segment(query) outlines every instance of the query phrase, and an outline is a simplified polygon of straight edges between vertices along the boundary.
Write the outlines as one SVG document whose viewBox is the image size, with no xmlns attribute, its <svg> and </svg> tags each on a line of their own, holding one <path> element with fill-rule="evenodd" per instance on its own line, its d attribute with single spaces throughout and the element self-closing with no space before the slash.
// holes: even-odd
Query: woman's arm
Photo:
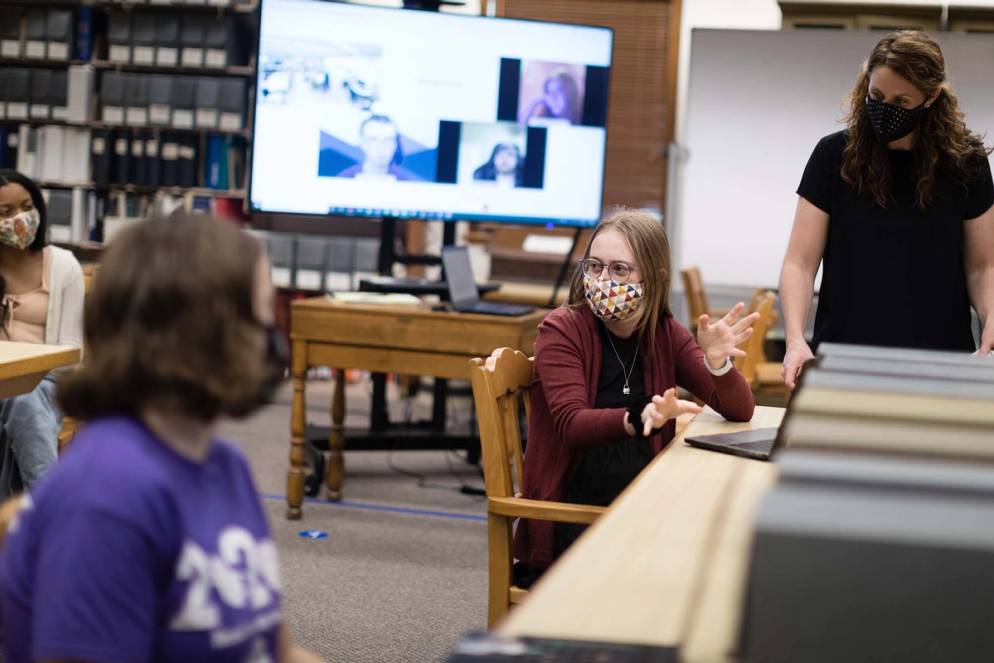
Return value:
<svg viewBox="0 0 994 663">
<path fill-rule="evenodd" d="M 63 286 L 61 301 L 60 325 L 57 331 L 57 344 L 73 346 L 82 349 L 83 345 L 83 315 L 85 291 L 83 274 L 80 266 L 74 257 L 70 256 L 71 264 L 68 269 Z"/>
<path fill-rule="evenodd" d="M 965 222 L 964 266 L 967 278 L 967 284 L 970 300 L 980 320 L 982 331 L 979 352 L 984 355 L 994 350 L 994 206 L 980 216 Z"/>
<path fill-rule="evenodd" d="M 605 444 L 621 439 L 629 435 L 625 426 L 627 411 L 623 408 L 598 409 L 590 407 L 589 400 L 590 387 L 586 375 L 586 368 L 591 359 L 582 354 L 580 345 L 562 319 L 553 318 L 555 311 L 539 328 L 535 349 L 535 360 L 536 370 L 541 379 L 542 389 L 559 437 L 565 444 L 576 447 L 587 447 Z"/>
<path fill-rule="evenodd" d="M 804 337 L 804 330 L 813 295 L 814 279 L 823 256 L 828 233 L 829 215 L 803 197 L 799 197 L 793 226 L 780 277 L 779 291 L 784 318 L 787 347 L 784 361 L 783 376 L 787 387 L 794 390 L 801 367 L 814 356 Z"/>
</svg>

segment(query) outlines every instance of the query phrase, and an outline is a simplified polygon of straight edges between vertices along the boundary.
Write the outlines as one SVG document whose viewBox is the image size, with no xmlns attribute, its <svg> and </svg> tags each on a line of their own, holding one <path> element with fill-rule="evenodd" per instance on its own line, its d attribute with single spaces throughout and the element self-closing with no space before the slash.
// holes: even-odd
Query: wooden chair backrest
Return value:
<svg viewBox="0 0 994 663">
<path fill-rule="evenodd" d="M 701 315 L 710 313 L 710 309 L 708 299 L 703 284 L 700 272 L 697 267 L 689 267 L 681 270 L 685 296 L 687 300 L 689 315 L 689 321 L 692 328 L 696 327 L 697 321 Z"/>
<path fill-rule="evenodd" d="M 745 314 L 756 312 L 760 314 L 753 326 L 753 335 L 738 347 L 747 354 L 736 361 L 736 366 L 751 386 L 755 380 L 757 366 L 765 361 L 764 345 L 766 336 L 776 317 L 775 307 L 776 295 L 773 291 L 758 290 L 754 295 Z"/>
<path fill-rule="evenodd" d="M 513 497 L 519 489 L 522 469 L 521 417 L 522 407 L 526 421 L 530 413 L 530 401 L 529 392 L 533 374 L 533 360 L 517 350 L 505 347 L 497 349 L 485 361 L 478 358 L 471 360 L 471 379 L 481 441 L 485 486 L 487 497 Z"/>
</svg>

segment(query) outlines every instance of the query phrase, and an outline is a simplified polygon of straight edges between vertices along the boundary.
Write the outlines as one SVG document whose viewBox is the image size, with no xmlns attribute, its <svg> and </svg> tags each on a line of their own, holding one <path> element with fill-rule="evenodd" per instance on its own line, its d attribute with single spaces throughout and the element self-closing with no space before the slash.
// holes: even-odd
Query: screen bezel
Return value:
<svg viewBox="0 0 994 663">
<path fill-rule="evenodd" d="M 615 58 L 615 29 L 609 26 L 520 18 L 483 16 L 443 12 L 428 12 L 444 17 L 440 20 L 497 21 L 508 23 L 534 23 L 605 30 L 611 35 L 610 62 L 607 68 L 605 114 L 605 138 L 599 196 L 600 210 L 593 220 L 569 219 L 558 219 L 546 217 L 514 217 L 476 214 L 434 213 L 424 213 L 406 214 L 395 218 L 418 221 L 469 221 L 532 226 L 583 228 L 593 228 L 599 222 L 604 210 L 604 189 L 606 178 L 608 123 L 610 116 L 611 81 Z M 274 215 L 292 217 L 377 220 L 391 217 L 385 209 L 383 214 L 347 213 L 327 213 L 291 211 L 255 208 L 252 199 L 257 124 L 256 117 L 261 60 L 260 53 L 263 30 L 263 12 L 265 4 L 275 0 L 259 0 L 259 22 L 255 38 L 255 64 L 251 98 L 252 126 L 248 162 L 245 207 L 253 224 L 257 215 Z M 366 5 L 340 0 L 300 0 L 317 4 L 331 4 L 347 6 L 370 12 L 425 11 L 409 9 Z"/>
</svg>

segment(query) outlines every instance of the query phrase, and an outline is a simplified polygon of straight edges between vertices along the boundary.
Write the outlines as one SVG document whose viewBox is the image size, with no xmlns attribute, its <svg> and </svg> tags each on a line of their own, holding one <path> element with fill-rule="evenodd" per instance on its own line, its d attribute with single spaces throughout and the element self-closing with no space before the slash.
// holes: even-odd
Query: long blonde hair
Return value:
<svg viewBox="0 0 994 663">
<path fill-rule="evenodd" d="M 938 44 L 925 32 L 906 30 L 892 33 L 879 41 L 866 62 L 847 100 L 849 108 L 846 118 L 848 137 L 843 155 L 841 177 L 863 195 L 869 195 L 879 207 L 886 208 L 890 200 L 890 175 L 885 146 L 879 144 L 870 125 L 865 100 L 868 93 L 870 75 L 876 67 L 886 66 L 918 88 L 928 99 L 938 94 L 937 100 L 924 112 L 914 150 L 918 173 L 916 188 L 916 206 L 923 210 L 933 201 L 934 177 L 937 167 L 944 166 L 959 180 L 970 180 L 980 176 L 979 165 L 991 150 L 985 147 L 981 138 L 966 127 L 964 116 L 945 73 L 944 57 Z"/>
<path fill-rule="evenodd" d="M 645 211 L 622 208 L 613 212 L 597 225 L 582 258 L 589 259 L 590 247 L 599 234 L 609 231 L 617 232 L 627 241 L 633 252 L 642 279 L 643 291 L 643 303 L 638 313 L 639 317 L 636 331 L 643 340 L 644 349 L 650 352 L 654 345 L 656 329 L 661 319 L 671 316 L 669 308 L 669 295 L 671 280 L 671 262 L 669 241 L 661 223 L 653 216 Z M 585 294 L 582 263 L 578 263 L 572 277 L 570 291 L 566 306 L 572 308 L 587 306 Z"/>
</svg>

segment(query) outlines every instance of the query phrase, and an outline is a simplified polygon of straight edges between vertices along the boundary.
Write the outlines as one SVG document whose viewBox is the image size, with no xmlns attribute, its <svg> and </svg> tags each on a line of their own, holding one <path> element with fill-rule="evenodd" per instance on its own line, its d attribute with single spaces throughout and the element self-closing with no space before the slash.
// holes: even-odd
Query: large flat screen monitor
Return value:
<svg viewBox="0 0 994 663">
<path fill-rule="evenodd" d="M 314 0 L 262 0 L 250 190 L 250 209 L 260 212 L 480 220 L 584 226 L 596 224 L 601 212 L 608 90 L 613 34 L 608 28 L 393 9 Z"/>
</svg>

